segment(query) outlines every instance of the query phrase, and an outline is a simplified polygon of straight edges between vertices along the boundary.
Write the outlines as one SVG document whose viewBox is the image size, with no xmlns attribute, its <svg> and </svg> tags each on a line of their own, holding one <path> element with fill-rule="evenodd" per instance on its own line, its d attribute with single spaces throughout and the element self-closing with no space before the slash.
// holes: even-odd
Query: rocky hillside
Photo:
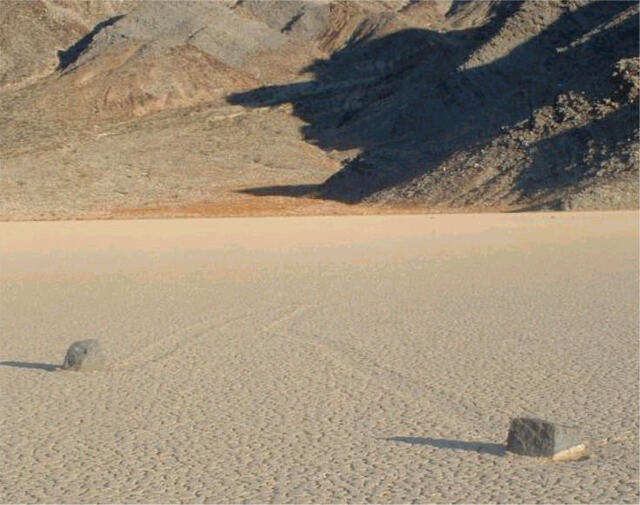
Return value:
<svg viewBox="0 0 640 505">
<path fill-rule="evenodd" d="M 309 198 L 353 204 L 414 206 L 421 208 L 553 209 L 638 207 L 638 6 L 637 2 L 543 1 L 516 2 L 340 1 L 268 1 L 166 2 L 37 0 L 28 2 L 6 0 L 0 16 L 0 184 L 6 197 L 0 206 L 1 218 L 110 216 L 119 210 L 149 209 L 151 215 L 166 213 L 166 208 L 229 201 L 230 206 L 277 198 L 308 204 Z"/>
</svg>

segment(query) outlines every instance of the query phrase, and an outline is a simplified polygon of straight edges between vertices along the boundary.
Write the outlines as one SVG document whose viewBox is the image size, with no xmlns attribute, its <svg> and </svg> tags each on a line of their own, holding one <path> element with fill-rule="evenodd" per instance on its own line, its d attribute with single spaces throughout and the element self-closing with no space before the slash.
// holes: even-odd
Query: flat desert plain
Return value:
<svg viewBox="0 0 640 505">
<path fill-rule="evenodd" d="M 0 502 L 638 502 L 638 211 L 627 212 L 260 218 L 0 223 L 2 282 L 0 352 Z M 510 419 L 525 414 L 581 427 L 592 454 L 586 461 L 563 463 L 514 455 L 503 450 Z M 78 372 L 56 370 L 71 342 L 88 338 L 100 339 L 109 363 L 104 371 Z"/>
</svg>

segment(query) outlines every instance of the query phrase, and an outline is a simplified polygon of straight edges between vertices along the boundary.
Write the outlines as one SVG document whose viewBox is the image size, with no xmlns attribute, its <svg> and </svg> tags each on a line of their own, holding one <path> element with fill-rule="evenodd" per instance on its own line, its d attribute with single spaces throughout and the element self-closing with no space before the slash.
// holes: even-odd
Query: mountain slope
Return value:
<svg viewBox="0 0 640 505">
<path fill-rule="evenodd" d="M 544 207 L 561 208 L 637 206 L 638 138 L 637 75 L 638 35 L 638 5 L 622 2 L 575 4 L 530 2 L 489 4 L 489 21 L 477 27 L 438 33 L 428 30 L 407 29 L 347 46 L 315 65 L 315 87 L 341 91 L 312 97 L 289 87 L 285 97 L 279 87 L 234 95 L 233 103 L 248 104 L 292 102 L 295 110 L 309 125 L 304 132 L 324 149 L 358 148 L 362 151 L 324 184 L 319 193 L 324 197 L 350 202 L 414 203 L 428 207 Z M 366 84 L 347 85 L 366 76 Z M 359 62 L 366 62 L 366 68 L 355 67 Z"/>
<path fill-rule="evenodd" d="M 628 2 L 554 1 L 505 2 L 319 1 L 132 2 L 8 1 L 0 17 L 0 186 L 3 192 L 0 215 L 3 219 L 82 217 L 106 217 L 139 210 L 160 215 L 167 209 L 195 205 L 251 208 L 269 203 L 308 206 L 311 200 L 438 209 L 473 208 L 638 208 L 638 5 Z"/>
</svg>

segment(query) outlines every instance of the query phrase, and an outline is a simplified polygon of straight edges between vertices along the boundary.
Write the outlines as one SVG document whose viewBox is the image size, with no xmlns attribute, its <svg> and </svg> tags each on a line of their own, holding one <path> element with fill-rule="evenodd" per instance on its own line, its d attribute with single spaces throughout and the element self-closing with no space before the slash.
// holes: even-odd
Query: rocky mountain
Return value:
<svg viewBox="0 0 640 505">
<path fill-rule="evenodd" d="M 276 1 L 242 0 L 209 2 L 8 0 L 0 12 L 0 183 L 5 197 L 0 207 L 3 219 L 181 214 L 179 209 L 191 206 L 202 213 L 267 212 L 330 212 L 332 203 L 437 209 L 565 209 L 638 207 L 638 73 L 638 6 L 637 2 L 547 1 Z"/>
</svg>

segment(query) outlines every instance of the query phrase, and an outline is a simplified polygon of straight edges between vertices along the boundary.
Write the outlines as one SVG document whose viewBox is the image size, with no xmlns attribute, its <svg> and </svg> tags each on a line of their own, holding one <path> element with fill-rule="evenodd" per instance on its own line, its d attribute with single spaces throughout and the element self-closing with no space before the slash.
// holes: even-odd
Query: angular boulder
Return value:
<svg viewBox="0 0 640 505">
<path fill-rule="evenodd" d="M 96 370 L 104 367 L 105 361 L 98 340 L 92 339 L 74 342 L 67 351 L 62 368 L 64 370 Z"/>
<path fill-rule="evenodd" d="M 586 447 L 577 428 L 571 427 L 534 418 L 516 418 L 511 421 L 507 441 L 507 450 L 520 455 L 543 457 L 550 457 L 557 461 L 569 461 L 582 459 L 588 456 Z"/>
</svg>

